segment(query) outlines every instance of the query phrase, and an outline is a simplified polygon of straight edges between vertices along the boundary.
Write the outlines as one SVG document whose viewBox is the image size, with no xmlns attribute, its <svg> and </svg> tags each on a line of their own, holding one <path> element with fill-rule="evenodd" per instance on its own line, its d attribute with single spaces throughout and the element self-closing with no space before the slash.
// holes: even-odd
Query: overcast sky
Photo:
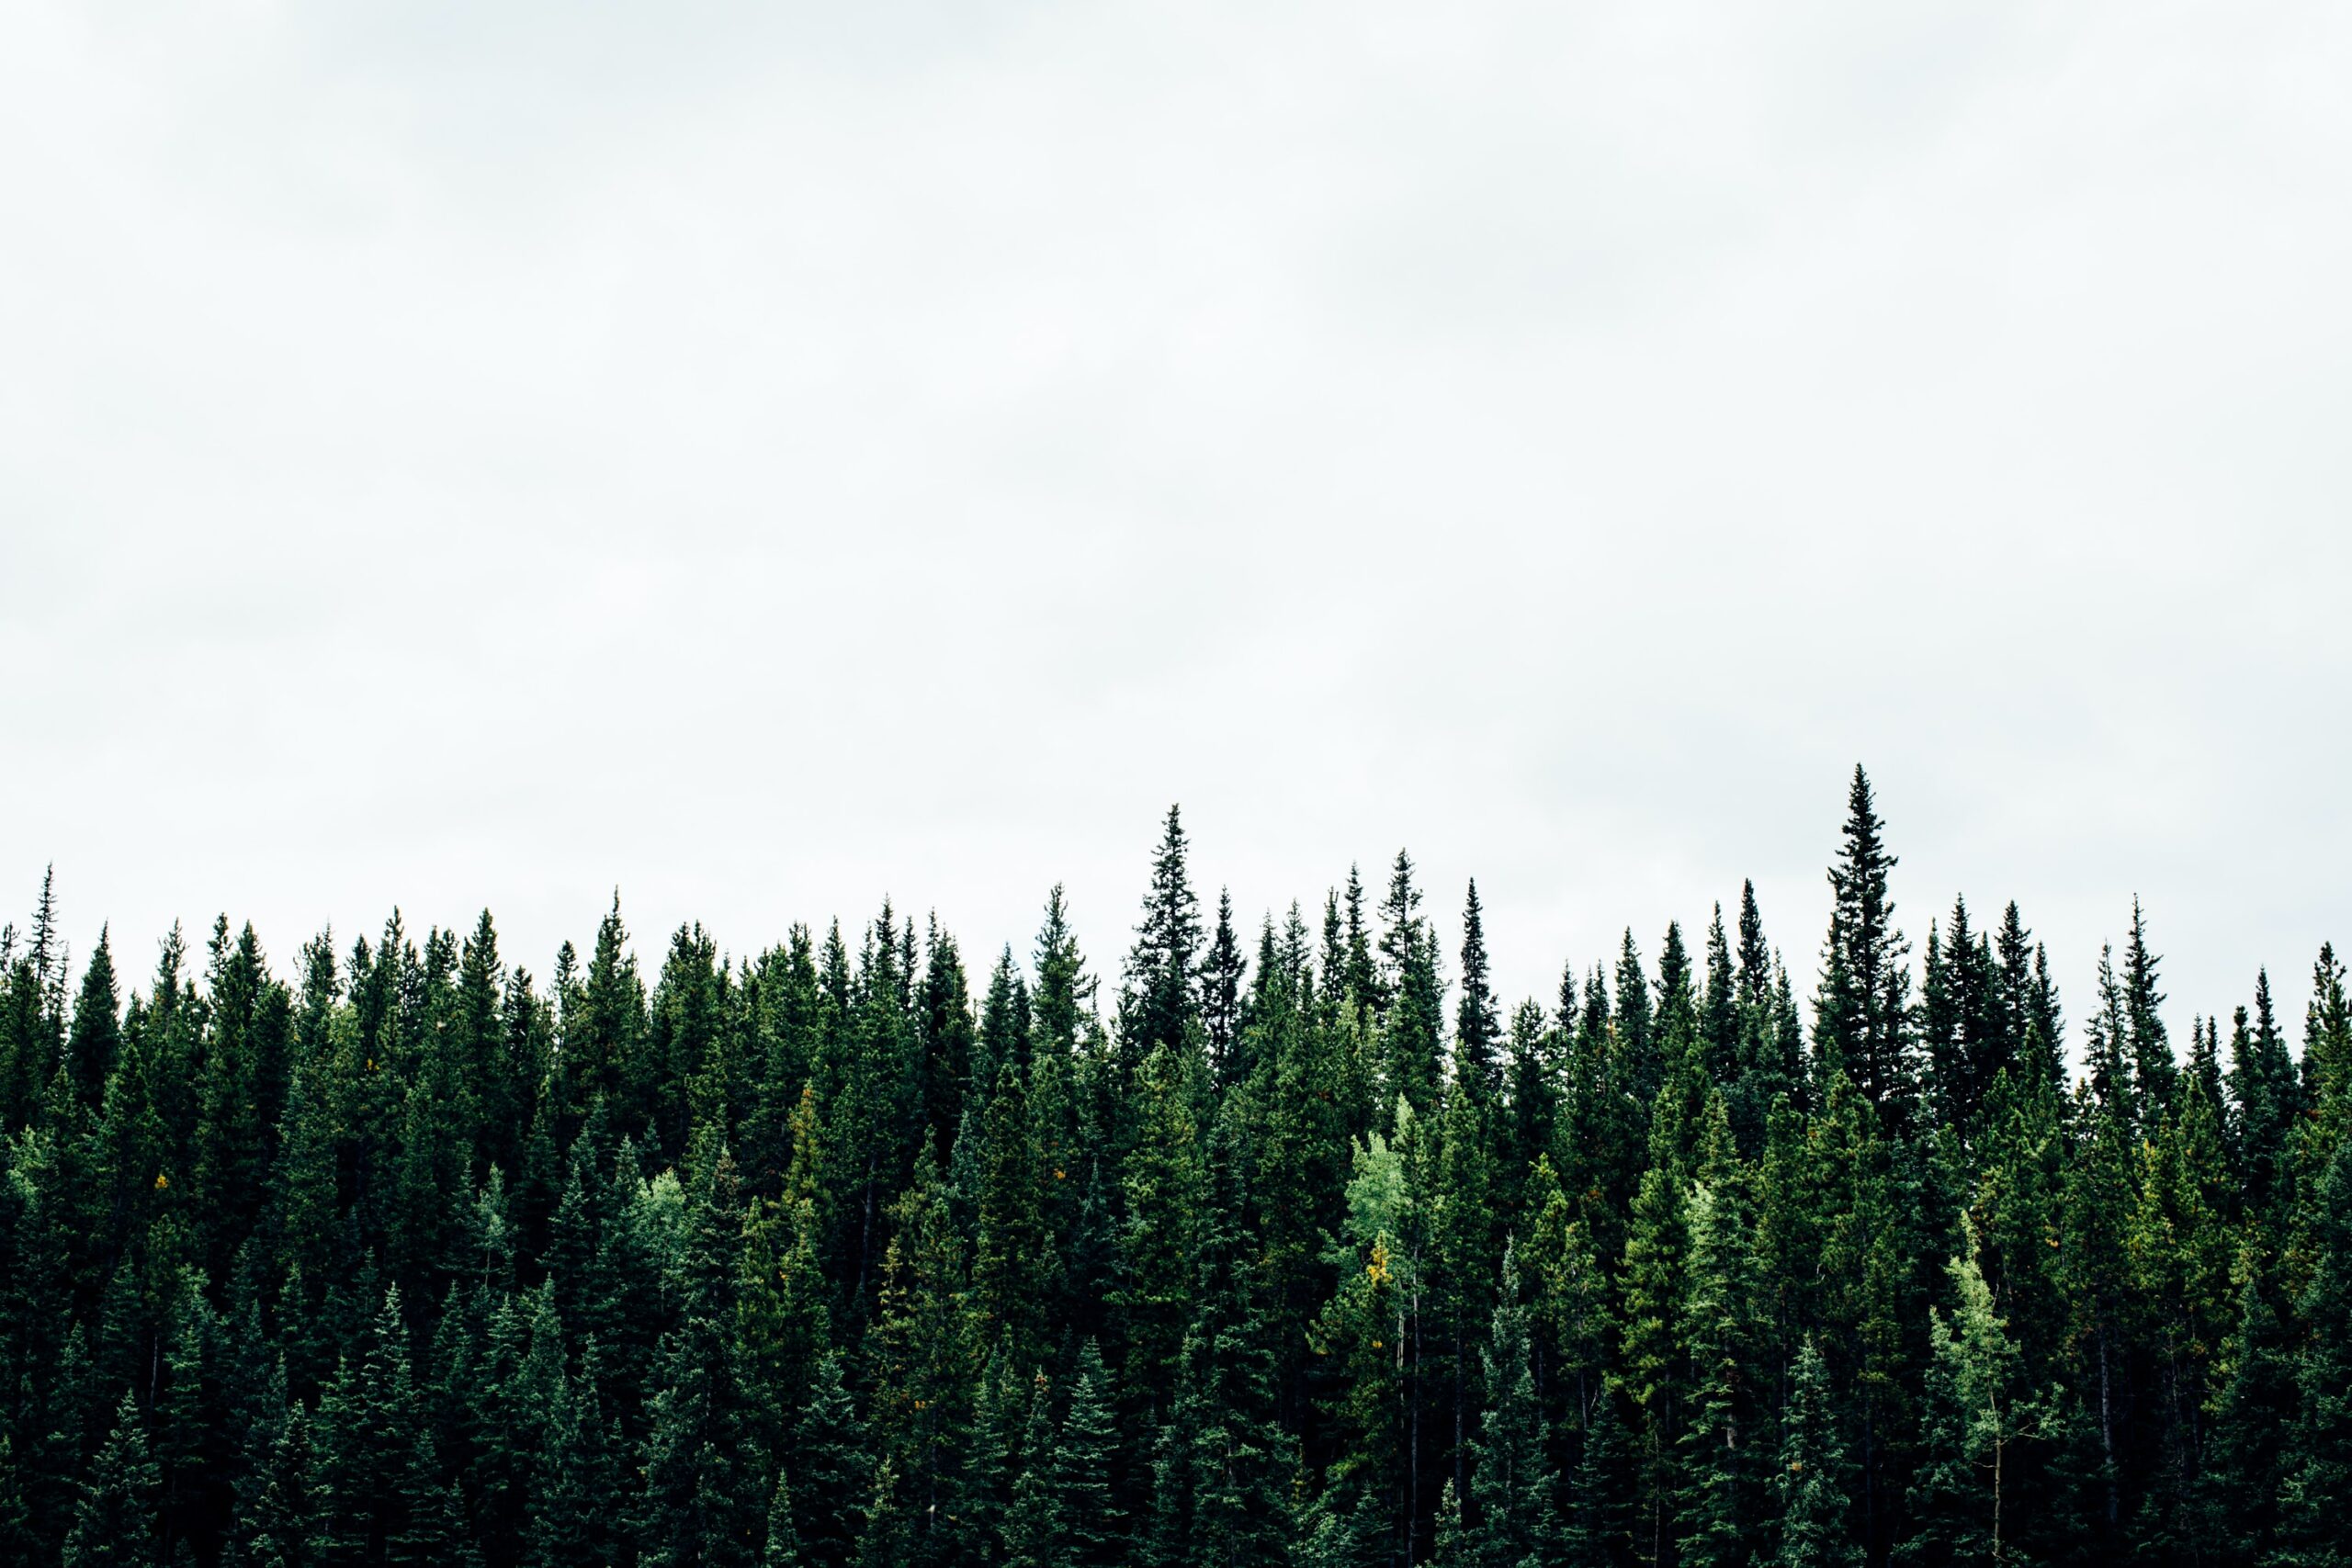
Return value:
<svg viewBox="0 0 2352 1568">
<path fill-rule="evenodd" d="M 2352 9 L 2339 4 L 1207 5 L 0 5 L 0 908 L 27 908 L 49 861 L 78 956 L 106 919 L 141 985 L 168 922 L 252 918 L 282 968 L 309 934 L 499 917 L 509 955 L 543 974 L 560 939 L 585 940 L 616 884 L 647 963 L 686 917 L 741 953 L 801 920 L 935 908 L 973 958 L 1029 943 L 1046 886 L 1065 881 L 1097 968 L 1115 971 L 1164 807 L 1183 803 L 1199 879 L 1255 918 L 1411 847 L 1452 946 L 1464 878 L 1477 876 L 1504 987 L 1548 995 L 1564 957 L 1584 965 L 1758 882 L 1770 931 L 1810 987 L 1849 768 L 1868 764 L 1891 828 L 1900 917 L 1917 942 L 1958 892 L 1988 919 L 2012 896 L 2048 942 L 2077 1025 L 2098 951 L 2145 899 L 2175 1023 L 2243 1001 L 2267 963 L 2298 1023 L 2317 943 L 2352 942 L 2347 513 L 2352 505 Z"/>
</svg>

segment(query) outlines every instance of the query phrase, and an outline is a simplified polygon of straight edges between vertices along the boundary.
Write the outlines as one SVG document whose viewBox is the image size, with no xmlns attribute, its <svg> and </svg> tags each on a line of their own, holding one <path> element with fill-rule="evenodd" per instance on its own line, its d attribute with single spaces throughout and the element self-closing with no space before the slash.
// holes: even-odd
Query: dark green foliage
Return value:
<svg viewBox="0 0 2352 1568">
<path fill-rule="evenodd" d="M 1187 1032 L 1201 1026 L 1201 1004 L 1197 984 L 1201 940 L 1197 898 L 1191 887 L 1187 867 L 1188 846 L 1178 806 L 1169 807 L 1134 947 L 1128 955 L 1119 1006 L 1121 1035 L 1126 1061 L 1138 1064 L 1157 1048 L 1181 1053 L 1193 1044 Z"/>
<path fill-rule="evenodd" d="M 2281 1535 L 2290 1561 L 2301 1564 L 2342 1562 L 2345 1499 L 2352 1496 L 2352 1140 L 2339 1144 L 2318 1184 L 2312 1213 L 2311 1275 L 2299 1304 L 2306 1336 L 2297 1376 L 2297 1420 L 2280 1469 Z"/>
<path fill-rule="evenodd" d="M 1126 1559 L 1127 1540 L 1125 1517 L 1114 1494 L 1112 1470 L 1119 1442 L 1111 1404 L 1110 1378 L 1097 1348 L 1090 1340 L 1080 1352 L 1072 1393 L 1046 1469 L 1045 1484 L 1050 1499 L 1051 1531 L 1045 1561 L 1053 1568 L 1110 1568 Z"/>
<path fill-rule="evenodd" d="M 976 999 L 957 940 L 887 905 L 865 925 L 800 926 L 743 962 L 691 922 L 666 941 L 650 992 L 615 899 L 585 955 L 562 946 L 543 985 L 504 959 L 492 919 L 307 942 L 280 976 L 253 929 L 218 918 L 199 955 L 173 931 L 150 977 L 126 985 L 104 928 L 74 976 L 49 882 L 23 930 L 0 930 L 0 1562 L 314 1568 L 352 1564 L 1187 1568 L 1295 1562 L 1340 1568 L 2142 1562 L 2268 1568 L 2338 1563 L 2352 1470 L 2352 1004 L 2335 949 L 2321 949 L 2299 1047 L 2262 972 L 2230 1026 L 2201 1007 L 2176 1053 L 2149 919 L 2136 903 L 2100 967 L 2075 1080 L 2049 958 L 2010 903 L 1988 928 L 1958 898 L 1912 954 L 1897 929 L 1885 825 L 1856 771 L 1808 1028 L 1749 885 L 1700 927 L 1668 921 L 1652 966 L 1627 931 L 1610 964 L 1565 972 L 1553 1006 L 1498 997 L 1485 907 L 1469 887 L 1457 946 L 1427 917 L 1410 858 L 1246 931 L 1227 896 L 1204 922 L 1180 816 L 1167 815 L 1114 1007 L 1103 1010 L 1057 886 L 1025 965 L 1003 946 Z"/>
<path fill-rule="evenodd" d="M 1850 1535 L 1850 1469 L 1832 1404 L 1826 1364 L 1813 1339 L 1806 1338 L 1796 1359 L 1778 1454 L 1775 1490 L 1779 1515 L 1777 1549 L 1771 1560 L 1781 1568 L 1851 1568 L 1861 1562 L 1861 1551 Z"/>
<path fill-rule="evenodd" d="M 1490 1341 L 1481 1351 L 1485 1408 L 1476 1445 L 1476 1462 L 1471 1495 L 1476 1515 L 1468 1540 L 1468 1561 L 1494 1568 L 1557 1562 L 1566 1550 L 1547 1422 L 1535 1382 L 1528 1311 L 1521 1302 L 1520 1273 L 1511 1252 L 1507 1247 L 1500 1271 L 1500 1299 L 1494 1314 Z"/>
<path fill-rule="evenodd" d="M 839 1568 L 854 1561 L 870 1496 L 872 1465 L 866 1450 L 865 1427 L 843 1380 L 840 1357 L 829 1354 L 819 1365 L 815 1382 L 798 1422 L 786 1467 L 792 1476 L 792 1510 L 802 1561 L 817 1568 Z"/>
<path fill-rule="evenodd" d="M 1894 925 L 1894 907 L 1889 893 L 1889 874 L 1898 862 L 1886 851 L 1869 779 L 1858 764 L 1851 784 L 1843 847 L 1829 873 L 1833 909 L 1815 1001 L 1815 1054 L 1826 1070 L 1843 1070 L 1892 1128 L 1906 1124 L 1918 1089 L 1911 1037 L 1907 944 Z"/>
<path fill-rule="evenodd" d="M 88 1466 L 63 1551 L 64 1568 L 139 1568 L 160 1562 L 157 1505 L 160 1479 L 145 1437 L 141 1414 L 128 1390 L 118 1405 L 113 1429 Z"/>
</svg>

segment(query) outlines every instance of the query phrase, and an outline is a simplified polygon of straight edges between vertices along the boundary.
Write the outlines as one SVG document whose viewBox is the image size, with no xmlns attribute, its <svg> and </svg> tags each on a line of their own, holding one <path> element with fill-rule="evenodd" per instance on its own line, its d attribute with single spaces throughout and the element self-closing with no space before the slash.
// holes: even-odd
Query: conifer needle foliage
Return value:
<svg viewBox="0 0 2352 1568">
<path fill-rule="evenodd" d="M 1257 922 L 1202 893 L 1180 813 L 1161 825 L 1130 953 L 1098 971 L 1053 887 L 1032 949 L 970 964 L 950 932 L 889 906 L 736 958 L 690 924 L 641 965 L 616 899 L 590 941 L 535 976 L 503 954 L 494 923 L 314 939 L 277 965 L 250 926 L 166 936 L 143 979 L 106 933 L 74 967 L 45 880 L 28 926 L 0 931 L 0 1562 L 34 1565 L 920 1568 L 1321 1568 L 2134 1563 L 2259 1567 L 2345 1562 L 2352 1488 L 2352 1020 L 2344 964 L 2323 947 L 2299 1032 L 2260 974 L 2231 1019 L 2168 1020 L 2151 917 L 2133 902 L 2075 1035 L 2022 911 L 1962 901 L 1905 934 L 1887 826 L 1859 768 L 1828 879 L 1832 919 L 1807 974 L 1770 940 L 1754 890 L 1564 965 L 1556 996 L 1512 1004 L 1494 991 L 1487 911 L 1474 884 L 1442 925 L 1408 855 Z"/>
</svg>

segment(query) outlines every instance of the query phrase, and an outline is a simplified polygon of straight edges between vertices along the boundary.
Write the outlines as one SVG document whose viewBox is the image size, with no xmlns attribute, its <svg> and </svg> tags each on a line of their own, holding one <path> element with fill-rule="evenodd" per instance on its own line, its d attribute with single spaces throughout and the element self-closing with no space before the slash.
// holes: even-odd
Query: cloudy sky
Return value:
<svg viewBox="0 0 2352 1568">
<path fill-rule="evenodd" d="M 693 916 L 739 953 L 804 919 L 933 908 L 970 949 L 1026 948 L 1046 886 L 1065 880 L 1099 965 L 1123 946 L 1160 811 L 1182 802 L 1201 877 L 1255 916 L 1411 846 L 1449 929 L 1475 874 L 1512 993 L 1706 910 L 1753 875 L 1773 935 L 1810 976 L 1849 769 L 1869 765 L 1891 825 L 1903 922 L 2018 897 L 2082 1018 L 2098 949 L 2146 900 L 2177 1018 L 2240 1002 L 2266 963 L 2298 1016 L 2319 941 L 2352 942 L 2347 502 L 2352 502 L 2352 10 L 2331 3 L 1279 5 L 0 4 L 0 891 L 24 908 L 51 860 L 77 953 L 107 919 L 136 973 L 172 919 L 252 918 L 281 962 L 311 931 L 500 917 L 510 953 L 537 970 L 620 889 L 642 949 Z"/>
</svg>

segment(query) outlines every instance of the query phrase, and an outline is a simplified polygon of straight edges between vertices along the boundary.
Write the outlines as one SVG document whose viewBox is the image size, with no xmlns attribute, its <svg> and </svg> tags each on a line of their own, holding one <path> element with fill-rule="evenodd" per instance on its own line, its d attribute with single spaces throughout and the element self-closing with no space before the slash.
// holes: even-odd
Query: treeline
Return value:
<svg viewBox="0 0 2352 1568">
<path fill-rule="evenodd" d="M 1986 927 L 1959 901 L 1914 951 L 1897 929 L 1882 824 L 1857 770 L 1817 976 L 1803 1000 L 1747 889 L 1731 913 L 1563 976 L 1555 999 L 1500 1005 L 1474 884 L 1456 931 L 1427 916 L 1410 861 L 1245 931 L 1199 903 L 1172 808 L 1115 987 L 1099 985 L 1055 890 L 1032 952 L 968 963 L 949 933 L 891 909 L 731 961 L 698 925 L 674 933 L 648 987 L 616 904 L 584 958 L 567 944 L 543 977 L 507 963 L 492 925 L 306 944 L 281 976 L 250 930 L 218 921 L 201 953 L 174 935 L 128 1002 L 107 939 L 70 976 L 50 901 L 0 942 L 0 1562 L 30 1564 L 720 1564 L 1609 1565 L 2343 1562 L 2352 1472 L 2352 1026 L 2342 964 L 2322 948 L 2297 1059 L 2259 976 L 2248 1008 L 2168 1036 L 2156 958 L 2136 906 L 2120 959 L 2103 960 L 2071 1077 L 2059 996 L 2015 905 Z"/>
</svg>

